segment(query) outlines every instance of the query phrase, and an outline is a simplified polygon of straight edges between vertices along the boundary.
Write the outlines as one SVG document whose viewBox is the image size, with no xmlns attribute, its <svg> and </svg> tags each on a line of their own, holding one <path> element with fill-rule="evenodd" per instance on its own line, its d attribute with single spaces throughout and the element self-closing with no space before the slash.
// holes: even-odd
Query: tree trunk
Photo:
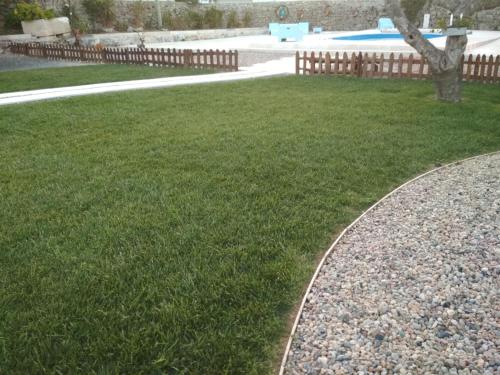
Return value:
<svg viewBox="0 0 500 375">
<path fill-rule="evenodd" d="M 385 0 L 386 7 L 400 33 L 404 36 L 406 42 L 418 51 L 419 54 L 425 57 L 429 64 L 436 89 L 436 95 L 439 100 L 451 102 L 461 102 L 462 70 L 462 57 L 467 44 L 467 36 L 459 36 L 447 37 L 446 46 L 444 51 L 437 48 L 424 37 L 420 32 L 417 27 L 410 23 L 401 8 L 400 0 Z"/>
<path fill-rule="evenodd" d="M 432 72 L 432 75 L 436 91 L 436 96 L 438 100 L 457 103 L 461 101 L 462 85 L 461 69 L 455 69 L 444 71 Z"/>
</svg>

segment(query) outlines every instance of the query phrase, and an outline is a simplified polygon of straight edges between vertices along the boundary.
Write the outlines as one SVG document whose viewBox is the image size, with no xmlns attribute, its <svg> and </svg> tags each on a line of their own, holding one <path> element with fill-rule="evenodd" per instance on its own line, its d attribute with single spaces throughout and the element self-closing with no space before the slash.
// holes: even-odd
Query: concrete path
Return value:
<svg viewBox="0 0 500 375">
<path fill-rule="evenodd" d="M 278 60 L 274 60 L 244 68 L 237 72 L 221 73 L 203 75 L 172 77 L 152 79 L 86 85 L 47 89 L 24 91 L 0 94 L 0 106 L 5 105 L 68 97 L 95 94 L 125 91 L 130 90 L 173 87 L 176 86 L 235 81 L 285 75 L 294 73 L 294 58 L 290 57 L 286 57 Z"/>
<path fill-rule="evenodd" d="M 40 58 L 32 57 L 21 55 L 17 55 L 9 53 L 2 53 L 0 50 L 0 72 L 37 69 L 48 68 L 64 67 L 75 66 L 90 65 L 89 63 L 85 63 L 66 60 L 51 60 Z"/>
</svg>

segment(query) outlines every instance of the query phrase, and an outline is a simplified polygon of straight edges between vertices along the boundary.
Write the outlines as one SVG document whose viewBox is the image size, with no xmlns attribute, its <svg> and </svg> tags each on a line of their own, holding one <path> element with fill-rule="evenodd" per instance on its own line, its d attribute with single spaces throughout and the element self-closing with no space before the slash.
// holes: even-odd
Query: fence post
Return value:
<svg viewBox="0 0 500 375">
<path fill-rule="evenodd" d="M 237 50 L 236 50 L 234 54 L 235 61 L 234 70 L 237 71 L 239 70 L 239 56 L 238 56 L 239 54 Z"/>
</svg>

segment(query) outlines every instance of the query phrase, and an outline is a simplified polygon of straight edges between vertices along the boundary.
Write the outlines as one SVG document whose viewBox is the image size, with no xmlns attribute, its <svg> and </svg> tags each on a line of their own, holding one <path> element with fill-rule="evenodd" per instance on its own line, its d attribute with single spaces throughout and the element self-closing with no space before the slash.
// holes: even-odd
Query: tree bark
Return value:
<svg viewBox="0 0 500 375">
<path fill-rule="evenodd" d="M 437 99 L 450 102 L 461 102 L 462 70 L 461 62 L 467 43 L 467 36 L 447 37 L 446 46 L 444 51 L 437 48 L 422 35 L 418 28 L 409 22 L 401 7 L 400 0 L 385 0 L 386 8 L 393 20 L 395 24 L 407 43 L 417 50 L 419 54 L 426 58 L 429 64 L 436 89 Z"/>
</svg>

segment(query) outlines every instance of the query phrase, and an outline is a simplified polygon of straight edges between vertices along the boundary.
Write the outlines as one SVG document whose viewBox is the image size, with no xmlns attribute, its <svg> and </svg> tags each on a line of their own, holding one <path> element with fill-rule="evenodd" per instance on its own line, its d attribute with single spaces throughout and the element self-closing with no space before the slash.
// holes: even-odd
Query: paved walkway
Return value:
<svg viewBox="0 0 500 375">
<path fill-rule="evenodd" d="M 285 373 L 290 374 L 496 374 L 500 373 L 500 309 L 500 152 L 442 168 L 404 186 L 372 209 L 348 230 L 327 256 L 307 296 L 286 362 Z"/>
<path fill-rule="evenodd" d="M 283 75 L 294 73 L 295 65 L 295 61 L 293 57 L 287 57 L 279 59 L 265 62 L 242 68 L 238 72 L 220 73 L 203 75 L 174 77 L 106 83 L 65 87 L 59 88 L 35 90 L 17 92 L 0 94 L 0 106 L 5 105 L 76 96 L 134 90 L 141 89 L 162 88 L 186 85 L 235 81 Z"/>
<path fill-rule="evenodd" d="M 77 62 L 61 60 L 62 61 L 55 60 L 51 60 L 40 58 L 30 57 L 22 55 L 17 55 L 5 52 L 3 54 L 0 49 L 0 72 L 21 70 L 25 70 L 45 68 L 76 66 L 89 65 L 88 63 Z"/>
</svg>

